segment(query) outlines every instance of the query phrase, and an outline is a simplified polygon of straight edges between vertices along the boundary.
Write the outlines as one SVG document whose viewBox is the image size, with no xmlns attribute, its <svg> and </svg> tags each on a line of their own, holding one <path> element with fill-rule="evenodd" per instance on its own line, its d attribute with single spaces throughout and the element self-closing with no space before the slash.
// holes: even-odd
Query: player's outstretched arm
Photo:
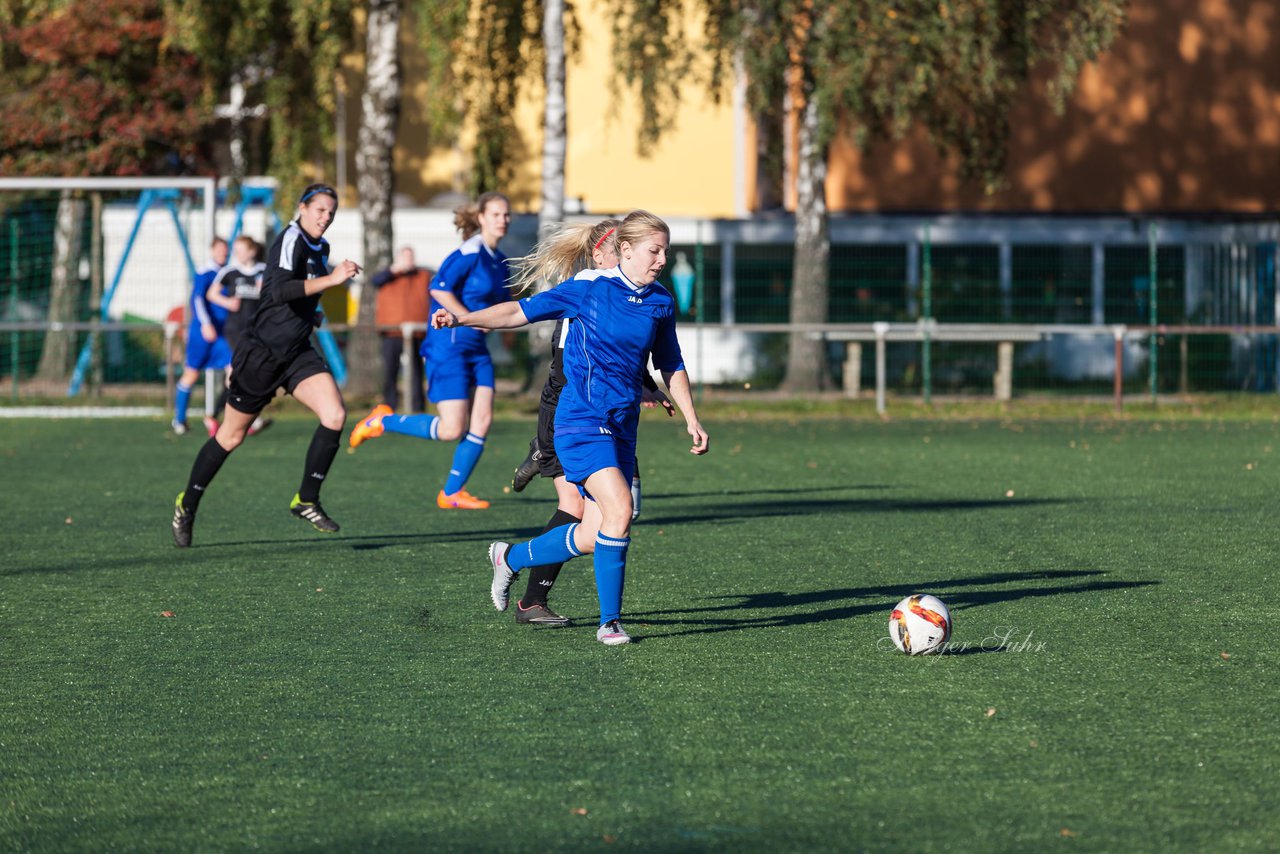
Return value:
<svg viewBox="0 0 1280 854">
<path fill-rule="evenodd" d="M 301 280 L 302 293 L 297 296 L 313 296 L 326 290 L 346 283 L 361 272 L 362 268 L 351 260 L 344 260 L 331 269 L 328 275 Z M 282 298 L 289 299 L 298 298 L 294 296 L 282 293 Z"/>
<path fill-rule="evenodd" d="M 709 436 L 701 426 L 695 411 L 687 372 L 682 369 L 674 372 L 663 372 L 663 379 L 667 386 L 669 395 L 686 419 L 687 431 L 693 439 L 692 454 L 701 455 L 709 452 Z"/>
<path fill-rule="evenodd" d="M 487 330 L 510 329 L 521 328 L 529 323 L 518 302 L 504 302 L 473 312 L 455 312 L 445 308 L 438 309 L 433 315 L 431 320 L 433 328 L 437 329 L 462 326 Z"/>
</svg>

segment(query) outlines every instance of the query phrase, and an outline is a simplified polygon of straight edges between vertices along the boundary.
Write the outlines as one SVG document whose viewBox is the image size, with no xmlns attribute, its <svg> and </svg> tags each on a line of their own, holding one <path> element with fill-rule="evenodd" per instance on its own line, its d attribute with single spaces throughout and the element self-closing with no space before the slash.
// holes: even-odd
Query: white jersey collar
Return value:
<svg viewBox="0 0 1280 854">
<path fill-rule="evenodd" d="M 638 293 L 646 289 L 648 286 L 641 286 L 634 283 L 623 271 L 620 264 L 612 269 L 609 273 L 613 277 L 618 279 L 628 286 L 632 290 Z"/>
</svg>

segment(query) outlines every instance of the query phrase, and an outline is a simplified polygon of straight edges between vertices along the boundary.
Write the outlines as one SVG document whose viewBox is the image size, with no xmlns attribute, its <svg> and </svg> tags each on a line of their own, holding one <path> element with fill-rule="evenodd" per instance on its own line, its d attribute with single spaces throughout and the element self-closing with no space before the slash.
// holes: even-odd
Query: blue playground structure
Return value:
<svg viewBox="0 0 1280 854">
<path fill-rule="evenodd" d="M 182 193 L 175 189 L 144 189 L 138 199 L 135 218 L 122 254 L 102 299 L 99 318 L 104 323 L 110 321 L 110 305 L 120 285 L 126 265 L 133 249 L 146 214 L 154 204 L 163 204 L 169 210 L 185 259 L 190 282 L 193 288 L 196 270 L 190 250 L 188 235 L 182 225 L 177 205 Z M 235 218 L 229 243 L 234 241 L 242 231 L 245 212 L 254 205 L 262 205 L 269 214 L 274 232 L 284 227 L 274 209 L 275 188 L 267 186 L 244 185 L 235 208 Z M 323 325 L 316 332 L 316 338 L 339 386 L 345 386 L 347 375 L 344 358 L 331 331 Z M 68 390 L 68 397 L 74 397 L 80 393 L 90 366 L 97 333 L 91 331 L 80 351 Z"/>
</svg>

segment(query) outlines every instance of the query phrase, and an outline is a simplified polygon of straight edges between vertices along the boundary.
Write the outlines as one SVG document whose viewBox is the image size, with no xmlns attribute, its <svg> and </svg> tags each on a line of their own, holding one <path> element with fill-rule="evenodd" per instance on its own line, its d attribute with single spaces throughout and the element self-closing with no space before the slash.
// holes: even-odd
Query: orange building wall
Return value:
<svg viewBox="0 0 1280 854">
<path fill-rule="evenodd" d="M 1006 187 L 988 198 L 975 183 L 960 181 L 955 164 L 938 157 L 921 131 L 900 142 L 879 142 L 864 156 L 843 139 L 833 147 L 827 189 L 832 210 L 981 210 L 1083 212 L 1269 212 L 1280 207 L 1280 4 L 1261 0 L 1137 0 L 1130 7 L 1126 28 L 1106 55 L 1084 70 L 1062 116 L 1049 107 L 1041 83 L 1029 86 L 1031 96 L 1013 119 Z"/>
</svg>

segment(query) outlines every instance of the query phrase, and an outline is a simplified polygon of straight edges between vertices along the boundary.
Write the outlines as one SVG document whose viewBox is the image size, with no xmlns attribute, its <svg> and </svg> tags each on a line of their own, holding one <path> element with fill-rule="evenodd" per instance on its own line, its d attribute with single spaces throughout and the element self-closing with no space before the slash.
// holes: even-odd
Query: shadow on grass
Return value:
<svg viewBox="0 0 1280 854">
<path fill-rule="evenodd" d="M 892 512 L 928 513 L 1055 505 L 1069 503 L 1075 499 L 1000 499 L 984 500 L 919 500 L 825 499 L 750 502 L 732 501 L 699 505 L 695 511 L 665 516 L 641 517 L 638 523 L 652 526 L 713 521 L 723 523 L 746 519 L 801 515 Z M 342 536 L 326 535 L 317 541 L 307 537 L 287 541 L 292 545 L 309 542 L 348 543 L 352 549 L 362 551 L 376 550 L 396 545 L 506 541 L 521 542 L 539 535 L 543 529 L 535 527 L 494 527 L 486 529 L 467 531 L 394 533 Z M 208 546 L 232 547 L 280 544 L 284 540 L 242 540 L 209 543 Z M 197 541 L 195 548 L 205 546 Z M 555 505 L 548 501 L 549 509 Z"/>
<path fill-rule="evenodd" d="M 903 484 L 846 484 L 824 487 L 769 488 L 765 489 L 757 488 L 730 489 L 701 492 L 644 492 L 644 500 L 661 500 L 723 497 L 737 495 L 781 495 L 860 491 L 879 491 L 904 488 Z"/>
<path fill-rule="evenodd" d="M 256 559 L 271 554 L 271 547 L 293 555 L 299 552 L 332 552 L 335 547 L 359 551 L 373 551 L 392 547 L 470 543 L 477 544 L 476 559 L 480 566 L 487 565 L 487 555 L 482 547 L 496 540 L 516 542 L 537 536 L 542 528 L 506 528 L 466 532 L 416 532 L 361 535 L 322 535 L 304 532 L 276 538 L 224 540 L 210 538 L 206 541 L 197 540 L 186 549 L 174 548 L 166 531 L 151 550 L 117 558 L 95 557 L 91 560 L 73 563 L 41 562 L 22 566 L 0 567 L 0 578 L 43 573 L 78 573 L 119 568 L 135 568 L 150 561 L 163 560 L 167 565 L 185 563 L 194 566 L 209 560 L 223 560 L 228 551 L 234 552 L 245 547 L 268 547 L 253 553 Z"/>
<path fill-rule="evenodd" d="M 699 503 L 696 508 L 676 514 L 640 517 L 639 525 L 653 526 L 711 522 L 723 524 L 740 524 L 751 519 L 824 514 L 881 513 L 937 513 L 1045 506 L 1073 503 L 1076 499 L 955 499 L 933 500 L 911 499 L 800 499 Z M 472 543 L 487 544 L 496 540 L 521 542 L 541 534 L 541 527 L 494 526 L 472 531 L 418 531 L 317 536 L 307 531 L 288 537 L 222 540 L 201 538 L 198 527 L 194 545 L 188 550 L 173 549 L 168 542 L 167 532 L 156 542 L 157 550 L 175 556 L 185 553 L 207 555 L 217 549 L 270 546 L 294 549 L 329 548 L 336 545 L 363 552 L 399 546 Z M 84 565 L 48 564 L 0 569 L 0 577 L 37 573 L 72 572 L 85 569 Z M 879 485 L 811 489 L 749 490 L 750 494 L 783 494 L 890 488 Z M 117 561 L 94 559 L 92 568 L 99 569 L 114 565 L 137 565 L 138 557 L 134 556 Z M 737 493 L 706 493 L 726 497 Z M 697 497 L 693 493 L 680 497 Z"/>
<path fill-rule="evenodd" d="M 896 601 L 914 592 L 927 591 L 937 595 L 953 610 L 1042 597 L 1125 590 L 1157 585 L 1158 581 L 1107 581 L 1096 578 L 1107 574 L 1100 570 L 1046 570 L 1015 573 L 994 573 L 970 578 L 946 579 L 900 585 L 888 585 L 790 593 L 775 591 L 724 597 L 706 597 L 718 601 L 734 599 L 739 601 L 688 608 L 628 613 L 627 618 L 636 624 L 654 627 L 670 626 L 672 631 L 645 632 L 650 639 L 758 628 L 774 628 L 815 624 L 878 613 L 887 613 Z M 1012 584 L 1028 585 L 996 590 L 972 590 L 968 587 Z"/>
<path fill-rule="evenodd" d="M 705 503 L 679 514 L 642 516 L 638 523 L 645 525 L 664 525 L 706 521 L 724 522 L 740 519 L 745 519 L 825 514 L 863 513 L 894 513 L 898 512 L 921 513 L 956 512 L 1048 506 L 1076 503 L 1077 499 L 1046 498 L 1042 499 L 999 498 L 995 499 L 944 499 L 938 500 L 916 499 L 824 499 L 748 502 Z"/>
</svg>

